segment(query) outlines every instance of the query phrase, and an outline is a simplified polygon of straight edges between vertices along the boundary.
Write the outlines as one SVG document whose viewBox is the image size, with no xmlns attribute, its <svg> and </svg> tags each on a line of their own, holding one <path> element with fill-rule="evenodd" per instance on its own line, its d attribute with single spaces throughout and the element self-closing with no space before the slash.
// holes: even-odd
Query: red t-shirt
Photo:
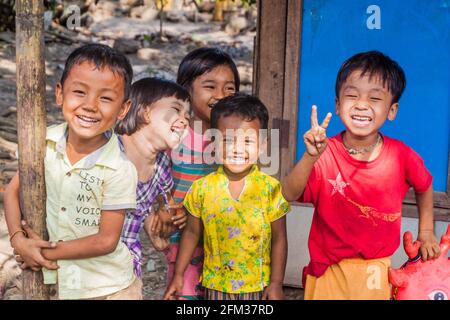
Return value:
<svg viewBox="0 0 450 320">
<path fill-rule="evenodd" d="M 308 243 L 311 260 L 306 270 L 307 274 L 320 277 L 330 265 L 337 263 L 343 259 L 360 257 L 366 259 L 373 259 L 391 256 L 398 248 L 400 240 L 402 203 L 405 195 L 411 186 L 418 193 L 426 192 L 432 182 L 432 176 L 426 168 L 422 159 L 415 151 L 400 141 L 383 136 L 384 141 L 380 155 L 374 161 L 359 161 L 349 155 L 342 142 L 341 134 L 329 139 L 328 146 L 314 166 L 303 195 L 297 201 L 312 203 L 315 207 Z"/>
</svg>

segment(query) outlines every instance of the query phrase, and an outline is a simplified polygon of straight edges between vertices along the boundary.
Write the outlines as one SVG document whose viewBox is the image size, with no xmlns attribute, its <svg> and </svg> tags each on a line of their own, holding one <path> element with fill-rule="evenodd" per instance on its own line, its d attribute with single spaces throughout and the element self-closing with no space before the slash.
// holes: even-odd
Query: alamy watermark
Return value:
<svg viewBox="0 0 450 320">
<path fill-rule="evenodd" d="M 371 30 L 380 30 L 381 28 L 381 8 L 377 5 L 371 5 L 367 7 L 366 13 L 371 15 L 367 18 L 366 24 L 368 29 Z"/>
<path fill-rule="evenodd" d="M 65 24 L 67 29 L 73 31 L 77 28 L 81 27 L 81 8 L 77 5 L 73 4 L 64 8 L 63 15 L 61 16 L 66 17 L 67 17 Z M 47 31 L 54 17 L 54 15 L 53 11 L 46 11 L 44 14 L 44 27 Z M 56 1 L 58 5 L 64 6 L 63 5 L 62 1 Z"/>
<path fill-rule="evenodd" d="M 221 164 L 235 160 L 242 159 L 236 163 L 247 164 L 254 164 L 259 163 L 266 174 L 273 175 L 278 173 L 280 166 L 280 142 L 279 144 L 280 133 L 278 129 L 259 129 L 258 131 L 250 129 L 244 131 L 243 129 L 227 129 L 224 133 L 217 129 L 208 129 L 203 134 L 203 139 L 197 139 L 201 136 L 184 138 L 180 146 L 171 151 L 172 162 L 177 165 L 183 164 Z M 194 121 L 193 128 L 194 132 L 201 132 L 202 128 L 202 121 Z M 197 156 L 192 156 L 192 150 L 197 151 Z"/>
</svg>

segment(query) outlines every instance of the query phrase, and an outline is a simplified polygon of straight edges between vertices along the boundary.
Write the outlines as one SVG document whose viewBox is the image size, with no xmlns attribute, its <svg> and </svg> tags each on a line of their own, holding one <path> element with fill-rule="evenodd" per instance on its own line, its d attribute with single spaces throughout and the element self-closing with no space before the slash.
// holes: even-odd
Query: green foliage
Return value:
<svg viewBox="0 0 450 320">
<path fill-rule="evenodd" d="M 154 42 L 155 38 L 155 36 L 153 35 L 145 35 L 143 36 L 144 40 L 145 41 L 149 44 L 152 44 Z"/>
<path fill-rule="evenodd" d="M 257 4 L 257 0 L 241 0 L 244 6 L 246 6 L 248 8 L 252 6 L 252 5 L 256 5 Z"/>
</svg>

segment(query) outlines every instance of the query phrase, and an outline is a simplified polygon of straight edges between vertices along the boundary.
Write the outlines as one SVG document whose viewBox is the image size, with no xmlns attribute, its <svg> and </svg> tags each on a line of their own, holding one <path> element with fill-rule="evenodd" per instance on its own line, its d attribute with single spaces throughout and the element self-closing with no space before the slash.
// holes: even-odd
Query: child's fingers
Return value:
<svg viewBox="0 0 450 320">
<path fill-rule="evenodd" d="M 153 213 L 151 217 L 148 217 L 149 220 L 150 218 L 149 224 L 149 228 L 151 232 L 154 232 L 156 227 L 156 223 L 158 219 L 158 217 L 156 213 Z"/>
<path fill-rule="evenodd" d="M 422 259 L 423 261 L 427 261 L 428 259 L 428 251 L 426 247 L 421 247 L 421 253 Z"/>
<path fill-rule="evenodd" d="M 44 248 L 51 249 L 56 247 L 58 245 L 54 242 L 53 242 L 42 240 L 37 240 L 36 244 L 39 248 L 44 249 Z"/>
<path fill-rule="evenodd" d="M 327 129 L 328 126 L 332 116 L 332 115 L 329 111 L 329 114 L 328 112 L 325 118 L 320 126 L 321 127 L 324 129 Z"/>
<path fill-rule="evenodd" d="M 21 221 L 22 227 L 27 234 L 29 239 L 41 239 L 32 229 L 27 223 L 25 220 L 23 220 Z"/>
<path fill-rule="evenodd" d="M 319 127 L 318 130 L 315 131 L 313 135 L 314 141 L 315 144 L 319 143 L 323 143 L 326 139 L 326 135 L 325 130 Z"/>
<path fill-rule="evenodd" d="M 20 264 L 20 268 L 23 270 L 25 270 L 31 267 L 25 262 L 24 262 Z"/>
<path fill-rule="evenodd" d="M 183 203 L 178 203 L 176 204 L 171 204 L 167 206 L 169 210 L 170 209 L 175 209 L 175 210 L 183 208 Z"/>
<path fill-rule="evenodd" d="M 152 221 L 151 222 L 151 232 L 155 233 L 157 231 L 158 227 L 159 220 L 159 216 L 155 214 L 153 217 Z"/>
<path fill-rule="evenodd" d="M 433 256 L 434 259 L 440 258 L 439 257 L 441 253 L 440 246 L 437 244 L 433 244 L 432 249 L 434 253 Z"/>
<path fill-rule="evenodd" d="M 163 299 L 166 300 L 176 300 L 176 289 L 172 288 L 169 288 L 165 295 Z"/>
<path fill-rule="evenodd" d="M 311 145 L 312 146 L 316 145 L 315 144 L 315 139 L 313 134 L 309 131 L 306 134 L 305 132 L 304 138 L 304 142 Z"/>
<path fill-rule="evenodd" d="M 59 268 L 56 262 L 48 260 L 41 258 L 38 262 L 40 266 L 44 267 L 50 270 L 57 270 Z"/>
<path fill-rule="evenodd" d="M 311 127 L 314 128 L 320 126 L 318 125 L 317 112 L 317 106 L 315 105 L 312 106 L 311 115 Z"/>
<path fill-rule="evenodd" d="M 164 238 L 167 237 L 170 231 L 169 227 L 171 227 L 165 223 L 163 223 L 161 227 L 160 236 L 160 237 Z"/>
<path fill-rule="evenodd" d="M 157 219 L 155 227 L 155 232 L 156 234 L 160 234 L 163 224 L 161 220 L 162 219 Z"/>
<path fill-rule="evenodd" d="M 177 215 L 172 218 L 173 224 L 178 225 L 186 222 L 187 220 L 187 215 L 183 214 L 178 214 L 180 215 Z"/>
</svg>

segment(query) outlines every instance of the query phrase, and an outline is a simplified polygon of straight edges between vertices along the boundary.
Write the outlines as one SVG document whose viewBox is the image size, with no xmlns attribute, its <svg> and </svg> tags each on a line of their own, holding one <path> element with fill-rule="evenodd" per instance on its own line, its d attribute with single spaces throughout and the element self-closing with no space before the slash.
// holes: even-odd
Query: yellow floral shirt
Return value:
<svg viewBox="0 0 450 320">
<path fill-rule="evenodd" d="M 228 186 L 229 181 L 221 166 L 214 172 L 194 182 L 185 197 L 184 204 L 187 210 L 194 216 L 201 219 L 204 227 L 204 243 L 205 255 L 202 278 L 202 284 L 207 288 L 229 293 L 246 293 L 262 291 L 269 284 L 271 269 L 271 222 L 283 217 L 290 209 L 289 203 L 283 198 L 279 181 L 262 172 L 255 165 L 245 179 L 245 185 L 237 201 L 230 194 Z"/>
</svg>

